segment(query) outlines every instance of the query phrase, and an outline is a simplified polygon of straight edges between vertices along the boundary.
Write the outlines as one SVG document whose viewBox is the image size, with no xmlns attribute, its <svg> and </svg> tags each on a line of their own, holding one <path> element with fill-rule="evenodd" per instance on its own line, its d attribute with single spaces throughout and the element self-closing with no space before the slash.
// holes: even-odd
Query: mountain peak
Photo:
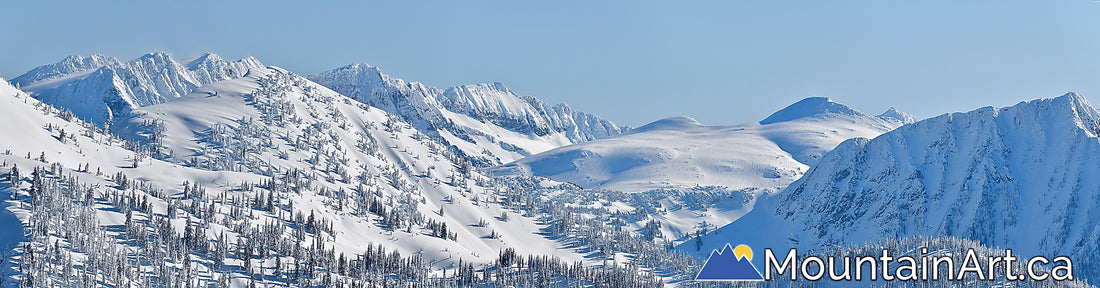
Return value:
<svg viewBox="0 0 1100 288">
<path fill-rule="evenodd" d="M 684 129 L 705 126 L 691 117 L 683 116 L 677 116 L 675 117 L 670 117 L 655 121 L 633 130 L 631 132 L 644 132 L 658 130 L 680 130 Z"/>
<path fill-rule="evenodd" d="M 96 53 L 87 56 L 75 55 L 70 55 L 57 63 L 37 67 L 11 80 L 11 84 L 20 85 L 24 88 L 26 88 L 33 84 L 42 82 L 53 79 L 61 78 L 66 76 L 83 72 L 88 72 L 103 66 L 114 65 L 120 62 L 115 58 Z"/>
<path fill-rule="evenodd" d="M 196 60 L 194 61 L 218 61 L 223 59 L 218 55 L 218 54 L 210 52 L 205 52 L 194 59 Z"/>
<path fill-rule="evenodd" d="M 264 66 L 252 57 L 230 62 L 213 53 L 206 53 L 179 61 L 174 60 L 167 52 L 154 52 L 145 54 L 126 63 L 101 54 L 93 54 L 89 57 L 69 56 L 61 62 L 36 68 L 12 81 L 45 103 L 73 111 L 76 116 L 98 124 L 104 123 L 112 115 L 125 116 L 118 107 L 139 107 L 162 103 L 189 93 L 198 87 L 224 80 L 243 77 L 250 69 Z M 98 109 L 108 106 L 112 109 L 109 113 Z M 87 109 L 82 106 L 93 107 Z"/>
<path fill-rule="evenodd" d="M 259 59 L 256 58 L 252 56 L 247 56 L 237 61 L 237 62 L 248 63 L 254 63 L 258 65 L 259 66 L 263 66 L 259 60 Z"/>
<path fill-rule="evenodd" d="M 1043 102 L 1049 103 L 1056 111 L 1064 111 L 1068 113 L 1072 113 L 1070 117 L 1082 122 L 1092 122 L 1100 119 L 1100 111 L 1096 110 L 1088 100 L 1084 96 L 1074 92 L 1070 92 L 1058 97 L 1033 101 L 1031 102 L 1034 103 L 1038 102 L 1041 108 Z"/>
<path fill-rule="evenodd" d="M 93 53 L 92 55 L 86 56 L 73 54 L 68 56 L 59 63 L 79 63 L 87 61 L 101 61 L 113 58 L 97 53 Z"/>
<path fill-rule="evenodd" d="M 84 61 L 87 57 L 81 55 L 71 54 L 73 55 L 69 55 L 61 61 L 59 62 L 64 63 L 76 63 Z"/>
<path fill-rule="evenodd" d="M 908 113 L 902 112 L 898 110 L 894 107 L 890 107 L 887 111 L 877 116 L 879 118 L 884 120 L 893 121 L 897 121 L 903 123 L 912 123 L 916 121 L 915 117 Z"/>
<path fill-rule="evenodd" d="M 138 58 L 139 60 L 144 59 L 154 59 L 158 60 L 167 59 L 171 59 L 171 56 L 165 52 L 159 51 L 155 52 L 145 54 Z"/>
<path fill-rule="evenodd" d="M 221 57 L 214 53 L 210 52 L 205 52 L 197 56 L 192 57 L 180 60 L 180 62 L 190 69 L 204 63 L 216 62 L 220 62 L 224 61 Z"/>
<path fill-rule="evenodd" d="M 345 75 L 357 75 L 356 77 L 360 79 L 368 78 L 377 80 L 374 81 L 380 81 L 384 82 L 386 77 L 379 68 L 366 63 L 354 63 L 346 66 L 317 74 L 318 75 L 326 75 L 330 76 Z"/>
<path fill-rule="evenodd" d="M 353 63 L 338 69 L 351 70 L 363 70 L 380 71 L 380 69 L 369 64 L 365 63 Z"/>
<path fill-rule="evenodd" d="M 759 123 L 763 125 L 780 122 L 821 115 L 830 114 L 849 115 L 862 116 L 863 114 L 845 105 L 833 101 L 826 97 L 808 97 L 784 108 L 770 115 Z"/>
<path fill-rule="evenodd" d="M 490 83 L 486 83 L 466 84 L 449 88 L 447 91 L 458 90 L 465 90 L 469 91 L 484 90 L 502 92 L 506 94 L 517 94 L 512 91 L 501 82 L 494 82 Z"/>
<path fill-rule="evenodd" d="M 182 65 L 181 63 L 177 63 L 170 55 L 164 52 L 155 52 L 151 53 L 145 54 L 142 56 L 127 63 L 128 65 L 132 65 L 151 67 L 160 67 L 169 66 Z"/>
<path fill-rule="evenodd" d="M 181 63 L 190 70 L 198 69 L 203 65 L 242 65 L 249 68 L 265 67 L 256 57 L 248 56 L 232 62 L 226 60 L 217 54 L 212 52 L 204 52 L 203 54 L 183 59 L 178 62 Z"/>
<path fill-rule="evenodd" d="M 1072 91 L 1060 96 L 1053 99 L 1057 102 L 1061 102 L 1070 104 L 1075 105 L 1079 105 L 1083 106 L 1092 107 L 1091 103 L 1082 95 Z"/>
</svg>

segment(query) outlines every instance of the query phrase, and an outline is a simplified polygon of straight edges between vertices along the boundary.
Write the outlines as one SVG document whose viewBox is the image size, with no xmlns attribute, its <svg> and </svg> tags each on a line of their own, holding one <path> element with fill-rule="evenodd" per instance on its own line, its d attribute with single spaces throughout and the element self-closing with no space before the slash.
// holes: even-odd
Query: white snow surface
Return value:
<svg viewBox="0 0 1100 288">
<path fill-rule="evenodd" d="M 699 186 L 721 186 L 736 190 L 749 188 L 772 189 L 782 188 L 799 177 L 826 152 L 845 140 L 857 137 L 873 137 L 899 126 L 902 122 L 867 116 L 826 98 L 809 98 L 773 114 L 769 119 L 782 118 L 787 120 L 765 124 L 753 123 L 731 126 L 707 126 L 687 117 L 676 117 L 659 120 L 636 129 L 626 134 L 558 148 L 494 168 L 497 175 L 513 175 L 542 176 L 588 188 L 598 188 L 635 192 L 666 188 L 678 189 Z M 809 101 L 819 105 L 807 108 L 804 104 Z M 793 117 L 791 110 L 798 110 L 799 116 Z"/>
<path fill-rule="evenodd" d="M 752 210 L 756 197 L 776 193 L 801 176 L 825 153 L 846 139 L 861 137 L 874 137 L 904 123 L 866 115 L 824 98 L 809 98 L 776 113 L 782 115 L 798 109 L 801 114 L 784 121 L 765 124 L 753 123 L 731 126 L 706 126 L 689 117 L 674 117 L 653 122 L 624 134 L 558 148 L 492 168 L 497 176 L 541 176 L 591 189 L 606 189 L 640 194 L 644 197 L 660 199 L 663 207 L 686 207 L 665 209 L 652 217 L 662 223 L 662 233 L 678 241 L 700 229 L 728 224 Z M 813 102 L 815 107 L 800 107 L 808 101 Z"/>
<path fill-rule="evenodd" d="M 408 188 L 427 201 L 418 208 L 424 214 L 446 223 L 458 233 L 458 243 L 416 233 L 390 232 L 363 219 L 336 214 L 323 214 L 346 226 L 338 230 L 348 234 L 338 236 L 337 243 L 348 252 L 361 252 L 367 243 L 389 243 L 387 247 L 398 247 L 403 254 L 423 253 L 425 257 L 449 265 L 461 258 L 470 261 L 482 262 L 492 260 L 503 247 L 510 247 L 530 253 L 559 256 L 568 260 L 580 260 L 581 256 L 563 248 L 561 244 L 537 235 L 538 225 L 526 218 L 506 222 L 494 221 L 487 227 L 471 227 L 481 219 L 490 220 L 501 214 L 502 208 L 483 202 L 477 205 L 461 196 L 450 202 L 443 199 L 449 196 L 485 194 L 485 190 L 465 191 L 444 182 L 457 164 L 439 155 L 445 148 L 406 123 L 396 121 L 399 132 L 387 132 L 384 123 L 394 116 L 384 111 L 372 108 L 280 68 L 271 67 L 263 69 L 254 69 L 246 76 L 201 87 L 192 93 L 175 100 L 138 109 L 138 115 L 130 123 L 135 126 L 144 121 L 163 120 L 166 128 L 165 146 L 172 151 L 173 161 L 185 162 L 193 158 L 203 161 L 217 161 L 223 155 L 214 155 L 222 143 L 202 137 L 216 126 L 224 126 L 228 129 L 271 129 L 261 132 L 270 138 L 250 139 L 249 146 L 272 145 L 271 149 L 255 149 L 242 159 L 233 159 L 247 171 L 265 175 L 269 170 L 286 171 L 295 169 L 306 171 L 317 169 L 311 159 L 314 155 L 330 153 L 351 168 L 347 174 L 378 178 L 394 166 L 410 184 Z M 284 126 L 262 123 L 277 116 L 254 105 L 262 97 L 271 98 L 289 107 L 287 118 L 294 124 Z M 338 175 L 328 174 L 318 185 L 333 189 L 353 190 L 354 185 L 340 181 Z M 276 86 L 275 95 L 259 93 L 260 83 L 268 79 L 289 82 L 290 86 Z M 323 197 L 303 196 L 298 200 L 323 212 Z M 308 148 L 290 143 L 297 140 L 310 141 L 307 135 L 321 132 L 321 141 Z M 379 152 L 363 151 L 359 143 L 371 143 Z M 504 234 L 500 239 L 485 239 L 491 230 Z M 382 191 L 394 197 L 399 193 L 395 187 L 380 185 L 393 191 Z M 445 217 L 436 214 L 444 206 Z M 481 195 L 481 199 L 492 199 L 487 195 Z M 278 154 L 286 152 L 285 159 Z"/>
<path fill-rule="evenodd" d="M 490 202 L 492 194 L 476 183 L 485 179 L 470 178 L 454 180 L 448 178 L 459 165 L 441 154 L 446 149 L 404 122 L 394 121 L 392 133 L 384 123 L 395 116 L 366 106 L 284 70 L 273 67 L 253 70 L 240 78 L 218 82 L 164 103 L 136 108 L 140 116 L 129 121 L 134 133 L 141 133 L 140 121 L 162 120 L 167 131 L 163 146 L 172 152 L 164 161 L 141 156 L 138 168 L 131 168 L 136 153 L 122 147 L 122 141 L 94 131 L 93 125 L 75 119 L 67 120 L 55 116 L 58 111 L 3 82 L 0 86 L 0 122 L 0 135 L 18 136 L 0 138 L 0 159 L 6 166 L 16 164 L 27 176 L 32 168 L 57 163 L 70 174 L 95 187 L 114 187 L 108 177 L 118 172 L 165 189 L 174 197 L 179 197 L 182 180 L 197 182 L 213 194 L 228 193 L 250 198 L 252 193 L 239 190 L 243 183 L 257 183 L 270 178 L 267 169 L 284 173 L 289 170 L 310 171 L 313 187 L 299 194 L 279 195 L 294 203 L 295 210 L 315 211 L 319 217 L 333 222 L 337 233 L 331 244 L 337 253 L 361 254 L 367 245 L 380 244 L 403 255 L 420 255 L 433 267 L 454 269 L 459 260 L 487 265 L 505 247 L 511 247 L 524 254 L 556 256 L 565 261 L 588 261 L 575 249 L 538 233 L 546 225 Z M 429 219 L 446 223 L 457 236 L 457 242 L 427 235 L 419 226 L 411 231 L 385 229 L 374 216 L 363 217 L 334 208 L 334 196 L 322 195 L 323 191 L 352 191 L 359 182 L 378 188 L 375 195 L 398 204 L 404 197 L 419 203 L 414 209 Z M 272 97 L 288 107 L 284 126 L 272 124 L 267 141 L 272 149 L 248 151 L 242 159 L 235 159 L 240 169 L 214 170 L 188 167 L 180 163 L 193 157 L 202 160 L 214 159 L 210 139 L 201 137 L 221 126 L 230 131 L 243 128 L 244 121 L 262 121 L 274 116 L 254 105 L 262 97 Z M 31 213 L 5 197 L 0 223 L 5 232 L 0 248 L 13 250 L 17 241 L 23 241 L 20 230 Z M 314 167 L 331 161 L 345 161 L 355 181 L 345 181 L 333 171 Z M 123 216 L 109 208 L 96 212 L 102 226 L 121 225 Z M 256 93 L 262 81 L 274 86 L 273 94 Z M 384 181 L 384 173 L 394 173 L 402 184 L 395 186 Z M 365 140 L 378 149 L 372 153 L 357 146 Z M 214 237 L 226 227 L 213 225 L 207 235 Z M 275 218 L 270 213 L 258 211 L 261 223 Z M 506 222 L 497 218 L 503 212 L 512 215 Z M 0 187 L 5 196 L 14 192 L 10 187 Z M 90 172 L 77 171 L 83 165 L 90 165 Z M 454 186 L 453 180 L 467 182 L 461 187 Z M 159 202 L 155 207 L 163 212 L 166 204 Z M 305 142 L 300 145 L 291 145 L 288 140 Z M 500 236 L 496 239 L 488 237 L 492 231 Z M 278 152 L 287 152 L 287 158 L 281 159 Z M 318 154 L 319 163 L 308 159 Z M 48 163 L 37 161 L 42 154 Z M 485 226 L 475 225 L 482 220 L 487 221 Z"/>
</svg>

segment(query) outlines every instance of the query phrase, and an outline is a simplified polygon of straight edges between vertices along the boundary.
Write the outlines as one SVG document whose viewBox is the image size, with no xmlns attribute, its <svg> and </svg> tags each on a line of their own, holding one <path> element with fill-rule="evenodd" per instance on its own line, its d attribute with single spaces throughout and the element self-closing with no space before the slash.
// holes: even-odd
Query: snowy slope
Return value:
<svg viewBox="0 0 1100 288">
<path fill-rule="evenodd" d="M 12 83 L 46 103 L 72 111 L 79 118 L 100 125 L 110 122 L 117 118 L 125 118 L 133 108 L 162 103 L 189 93 L 197 87 L 223 80 L 241 77 L 250 69 L 264 66 L 257 60 L 250 57 L 231 62 L 209 53 L 182 62 L 174 60 L 167 54 L 159 52 L 147 54 L 128 62 L 120 62 L 116 59 L 97 54 L 88 57 L 71 56 L 58 63 L 38 67 L 14 79 Z"/>
<path fill-rule="evenodd" d="M 75 120 L 70 113 L 60 111 L 35 99 L 2 81 L 0 85 L 0 120 L 0 134 L 11 136 L 0 137 L 0 158 L 5 177 L 4 183 L 0 185 L 0 194 L 4 202 L 0 206 L 0 228 L 4 229 L 4 236 L 0 238 L 0 248 L 7 259 L 0 266 L 0 276 L 5 277 L 4 286 L 17 284 L 11 277 L 13 263 L 26 257 L 20 244 L 12 241 L 27 241 L 32 232 L 24 227 L 35 217 L 41 216 L 34 206 L 29 206 L 28 190 L 31 186 L 31 173 L 34 167 L 62 167 L 68 175 L 86 181 L 88 187 L 114 186 L 107 183 L 103 176 L 125 171 L 134 179 L 162 183 L 172 187 L 181 179 L 200 181 L 211 187 L 229 187 L 239 181 L 259 181 L 261 177 L 229 172 L 214 172 L 180 167 L 174 164 L 140 157 L 138 153 L 125 149 L 122 141 L 104 134 L 93 125 Z M 92 211 L 104 225 L 116 225 L 118 212 Z M 9 182 L 12 170 L 20 169 L 23 181 Z M 62 219 L 80 215 L 56 215 L 54 225 L 61 225 Z M 131 168 L 135 158 L 140 160 L 141 169 Z M 49 240 L 35 237 L 41 241 Z"/>
<path fill-rule="evenodd" d="M 181 286 L 185 278 L 194 285 L 286 285 L 306 281 L 315 286 L 361 283 L 460 285 L 454 283 L 531 283 L 535 281 L 610 282 L 639 287 L 653 287 L 665 279 L 684 279 L 667 267 L 692 267 L 693 259 L 663 249 L 667 245 L 620 226 L 626 214 L 585 206 L 570 206 L 572 198 L 592 192 L 548 180 L 496 179 L 476 166 L 547 149 L 619 131 L 616 125 L 561 105 L 550 107 L 533 98 L 517 95 L 500 85 L 473 85 L 447 92 L 414 83 L 402 86 L 431 92 L 412 105 L 398 98 L 390 107 L 419 107 L 426 117 L 406 117 L 372 107 L 279 68 L 263 67 L 251 57 L 230 63 L 211 53 L 177 61 L 159 52 L 125 63 L 105 57 L 77 57 L 33 70 L 16 82 L 36 94 L 29 95 L 2 84 L 11 94 L 0 120 L 21 125 L 3 125 L 0 146 L 0 195 L 5 199 L 0 224 L 11 233 L 4 236 L 0 286 L 80 286 L 95 280 L 106 286 Z M 351 274 L 346 265 L 364 265 L 362 274 Z M 345 262 L 346 256 L 387 262 Z M 473 278 L 474 267 L 481 273 L 498 273 L 488 278 Z M 106 122 L 121 139 L 103 132 Z M 634 244 L 611 249 L 608 241 Z M 536 270 L 535 262 L 554 271 Z M 33 257 L 44 253 L 63 258 Z"/>
<path fill-rule="evenodd" d="M 49 162 L 58 162 L 68 166 L 76 166 L 90 161 L 107 165 L 125 163 L 122 158 L 133 153 L 116 146 L 118 141 L 94 132 L 94 128 L 75 120 L 69 113 L 58 113 L 56 109 L 39 101 L 5 82 L 0 84 L 0 98 L 2 110 L 0 114 L 0 134 L 6 137 L 0 137 L 0 152 L 17 156 L 31 155 L 36 158 L 43 152 L 50 152 L 45 155 Z M 60 138 L 63 133 L 66 137 Z"/>
<path fill-rule="evenodd" d="M 1100 253 L 1100 177 L 1100 164 L 1092 159 L 1100 154 L 1100 113 L 1080 95 L 1070 93 L 1060 97 L 1025 102 L 1006 108 L 988 107 L 965 113 L 952 113 L 906 125 L 871 140 L 854 139 L 841 144 L 801 178 L 779 194 L 758 204 L 757 209 L 735 222 L 703 238 L 703 247 L 718 247 L 727 242 L 776 248 L 797 247 L 808 249 L 869 242 L 915 235 L 960 237 L 999 247 L 1011 248 L 1024 255 L 1067 255 L 1077 259 L 1090 259 Z M 1088 278 L 1100 272 L 1094 261 L 1075 261 L 1076 275 Z M 685 244 L 682 249 L 692 251 L 694 245 Z"/>
<path fill-rule="evenodd" d="M 688 117 L 678 117 L 659 120 L 622 135 L 559 148 L 495 168 L 496 174 L 541 176 L 572 183 L 588 188 L 601 188 L 634 192 L 663 188 L 683 188 L 701 185 L 714 185 L 737 189 L 753 187 L 764 189 L 780 188 L 796 179 L 823 154 L 844 140 L 856 137 L 873 137 L 899 126 L 902 122 L 867 116 L 826 98 L 808 98 L 775 113 L 760 124 L 752 123 L 733 126 L 705 126 Z"/>
<path fill-rule="evenodd" d="M 547 224 L 538 213 L 520 211 L 509 201 L 497 201 L 495 181 L 477 171 L 439 143 L 391 115 L 352 100 L 279 68 L 256 69 L 239 79 L 222 81 L 166 103 L 136 108 L 139 116 L 121 125 L 159 144 L 159 151 L 148 145 L 119 140 L 6 84 L 0 84 L 0 122 L 0 133 L 19 136 L 0 138 L 0 196 L 4 196 L 0 224 L 6 231 L 0 245 L 4 252 L 3 285 L 69 285 L 90 279 L 53 271 L 96 264 L 84 272 L 101 277 L 103 286 L 144 286 L 189 278 L 194 284 L 226 281 L 233 287 L 247 287 L 251 273 L 261 273 L 262 286 L 304 280 L 320 286 L 335 277 L 344 284 L 382 281 L 364 279 L 402 269 L 409 274 L 383 280 L 400 286 L 429 280 L 424 277 L 449 268 L 449 276 L 431 281 L 457 281 L 454 269 L 489 269 L 506 248 L 557 263 L 600 264 L 588 249 L 543 234 Z M 337 255 L 366 256 L 373 250 L 403 264 L 355 276 L 336 267 Z M 69 260 L 14 266 L 35 259 L 27 254 L 57 253 Z M 310 264 L 325 272 L 293 279 L 287 272 Z M 614 273 L 627 280 L 640 275 L 638 271 L 597 271 L 582 278 Z M 246 246 L 258 253 L 247 259 L 236 252 Z M 523 268 L 515 268 L 511 279 L 524 279 Z M 218 254 L 225 255 L 224 265 L 214 265 Z M 131 261 L 162 258 L 152 262 Z"/>
<path fill-rule="evenodd" d="M 486 193 L 483 187 L 459 188 L 447 183 L 461 164 L 460 159 L 445 152 L 445 147 L 381 110 L 371 108 L 279 68 L 254 69 L 245 77 L 205 86 L 179 99 L 138 109 L 139 116 L 131 120 L 135 126 L 154 121 L 163 121 L 163 143 L 174 162 L 187 163 L 209 170 L 235 170 L 270 176 L 292 170 L 315 171 L 318 182 L 314 188 L 350 191 L 360 189 L 359 182 L 380 188 L 377 194 L 398 200 L 405 195 L 426 201 L 412 206 L 415 212 L 449 225 L 460 241 L 455 243 L 414 233 L 387 233 L 384 227 L 352 223 L 363 220 L 350 217 L 341 221 L 351 225 L 343 231 L 354 231 L 348 240 L 336 239 L 352 251 L 363 248 L 354 243 L 398 243 L 402 253 L 423 252 L 428 259 L 442 260 L 452 257 L 465 257 L 467 261 L 487 261 L 504 247 L 512 247 L 544 255 L 559 255 L 568 259 L 580 259 L 557 244 L 534 233 L 537 229 L 529 219 L 506 222 L 495 221 L 488 227 L 470 227 L 481 219 L 490 220 L 501 214 L 503 208 L 474 204 L 467 199 L 443 200 L 448 197 Z M 499 239 L 483 239 L 493 230 L 504 235 Z M 395 173 L 392 179 L 383 178 L 389 173 Z M 443 215 L 436 214 L 444 206 Z M 480 194 L 483 200 L 492 197 Z"/>
<path fill-rule="evenodd" d="M 408 82 L 383 74 L 378 68 L 363 64 L 354 64 L 309 76 L 308 78 L 351 98 L 400 116 L 415 127 L 431 134 L 442 136 L 447 143 L 456 147 L 480 166 L 489 166 L 507 162 L 564 145 L 619 134 L 625 129 L 594 115 L 574 110 L 563 104 L 549 105 L 536 98 L 517 94 L 500 83 L 465 85 L 442 90 L 416 82 Z"/>
</svg>

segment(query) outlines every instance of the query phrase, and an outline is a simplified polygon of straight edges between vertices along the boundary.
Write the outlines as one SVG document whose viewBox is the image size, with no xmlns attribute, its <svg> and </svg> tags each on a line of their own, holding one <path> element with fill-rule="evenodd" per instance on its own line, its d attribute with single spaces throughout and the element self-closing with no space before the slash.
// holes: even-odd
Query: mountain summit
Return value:
<svg viewBox="0 0 1100 288">
<path fill-rule="evenodd" d="M 687 129 L 704 126 L 693 118 L 685 116 L 679 116 L 675 117 L 671 117 L 652 122 L 636 129 L 630 131 L 636 133 L 657 130 Z"/>
<path fill-rule="evenodd" d="M 46 84 L 57 79 L 89 72 L 100 67 L 112 65 L 118 65 L 121 63 L 116 58 L 107 56 L 100 54 L 93 54 L 89 56 L 70 55 L 58 63 L 37 67 L 11 80 L 12 84 L 18 86 L 22 89 L 27 90 L 32 89 L 36 84 L 41 85 Z"/>
<path fill-rule="evenodd" d="M 810 97 L 799 101 L 780 110 L 770 115 L 759 123 L 763 125 L 809 117 L 822 116 L 833 114 L 855 116 L 864 116 L 863 114 L 845 105 L 833 101 L 826 97 Z"/>
<path fill-rule="evenodd" d="M 187 94 L 200 86 L 224 80 L 242 77 L 249 69 L 263 67 L 262 63 L 250 57 L 236 61 L 227 61 L 212 53 L 207 53 L 183 63 L 162 52 L 148 53 L 129 62 L 121 62 L 114 58 L 96 54 L 88 57 L 80 56 L 70 56 L 58 63 L 37 67 L 11 81 L 36 98 L 50 105 L 70 110 L 77 117 L 98 125 L 113 122 L 116 118 L 127 117 L 134 108 L 163 103 Z"/>
<path fill-rule="evenodd" d="M 902 123 L 911 123 L 916 121 L 916 118 L 912 115 L 908 113 L 902 112 L 891 106 L 885 113 L 876 116 L 882 119 L 890 121 L 894 121 Z"/>
</svg>

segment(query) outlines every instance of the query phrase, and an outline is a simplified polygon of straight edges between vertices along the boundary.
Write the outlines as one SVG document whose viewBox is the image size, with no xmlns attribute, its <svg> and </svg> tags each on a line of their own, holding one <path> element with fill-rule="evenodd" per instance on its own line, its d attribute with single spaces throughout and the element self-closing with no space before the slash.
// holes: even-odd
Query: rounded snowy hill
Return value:
<svg viewBox="0 0 1100 288">
<path fill-rule="evenodd" d="M 733 189 L 757 188 L 774 191 L 785 186 L 799 177 L 826 152 L 845 140 L 857 137 L 873 137 L 902 125 L 906 119 L 881 116 L 869 116 L 823 97 L 813 97 L 798 102 L 779 111 L 760 122 L 731 126 L 707 126 L 687 117 L 676 117 L 658 120 L 622 135 L 566 146 L 531 156 L 494 168 L 497 175 L 528 175 L 548 177 L 558 181 L 568 182 L 587 188 L 600 188 L 633 192 L 667 188 L 688 188 L 698 186 L 721 186 Z"/>
</svg>

